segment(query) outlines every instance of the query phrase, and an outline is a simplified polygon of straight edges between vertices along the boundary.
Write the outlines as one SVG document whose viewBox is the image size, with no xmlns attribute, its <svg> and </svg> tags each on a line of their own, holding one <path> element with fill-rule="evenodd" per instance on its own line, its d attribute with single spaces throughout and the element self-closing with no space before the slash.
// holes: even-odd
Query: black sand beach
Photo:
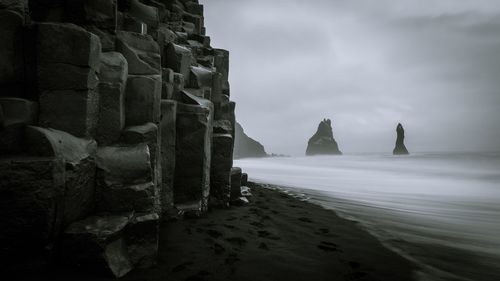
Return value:
<svg viewBox="0 0 500 281">
<path fill-rule="evenodd" d="M 284 280 L 288 281 L 303 280 L 412 280 L 414 266 L 406 260 L 382 246 L 375 238 L 363 230 L 354 222 L 340 218 L 334 212 L 289 196 L 280 192 L 252 184 L 253 196 L 250 205 L 223 210 L 214 210 L 201 218 L 172 221 L 163 224 L 160 240 L 159 262 L 154 268 L 134 271 L 121 280 L 133 281 L 188 280 Z M 67 272 L 56 276 L 50 276 L 52 280 L 107 280 L 72 272 Z"/>
</svg>

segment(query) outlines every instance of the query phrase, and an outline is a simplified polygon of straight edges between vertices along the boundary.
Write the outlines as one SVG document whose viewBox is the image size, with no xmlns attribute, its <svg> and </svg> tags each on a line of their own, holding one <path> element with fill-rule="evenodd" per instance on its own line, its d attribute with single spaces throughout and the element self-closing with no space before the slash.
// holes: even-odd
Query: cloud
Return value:
<svg viewBox="0 0 500 281">
<path fill-rule="evenodd" d="M 456 1 L 451 0 L 431 1 L 426 7 L 419 0 L 342 1 L 262 0 L 244 1 L 204 0 L 206 25 L 215 46 L 230 50 L 232 98 L 237 102 L 237 117 L 249 135 L 261 141 L 271 153 L 303 154 L 309 137 L 313 134 L 319 121 L 328 116 L 334 123 L 334 133 L 341 148 L 348 152 L 392 151 L 395 136 L 394 130 L 397 122 L 403 122 L 407 131 L 407 146 L 414 151 L 447 150 L 500 150 L 500 7 L 494 0 Z"/>
</svg>

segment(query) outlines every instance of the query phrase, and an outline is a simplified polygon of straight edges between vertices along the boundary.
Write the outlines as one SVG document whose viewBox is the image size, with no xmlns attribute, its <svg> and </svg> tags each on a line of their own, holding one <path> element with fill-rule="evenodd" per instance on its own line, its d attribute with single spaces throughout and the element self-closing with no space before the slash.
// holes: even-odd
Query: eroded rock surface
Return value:
<svg viewBox="0 0 500 281">
<path fill-rule="evenodd" d="M 409 153 L 404 143 L 404 141 L 405 135 L 403 126 L 399 123 L 398 124 L 396 129 L 397 137 L 395 147 L 393 151 L 393 154 L 396 155 L 408 155 Z"/>
<path fill-rule="evenodd" d="M 325 119 L 321 121 L 315 134 L 309 139 L 306 154 L 310 156 L 315 155 L 329 155 L 342 154 L 338 147 L 338 145 L 333 136 L 331 120 L 329 119 Z"/>
</svg>

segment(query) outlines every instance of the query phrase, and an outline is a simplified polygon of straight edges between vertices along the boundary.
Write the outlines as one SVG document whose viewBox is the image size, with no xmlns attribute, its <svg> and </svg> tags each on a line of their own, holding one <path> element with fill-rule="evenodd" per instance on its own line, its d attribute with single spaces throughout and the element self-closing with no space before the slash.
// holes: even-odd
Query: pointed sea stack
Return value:
<svg viewBox="0 0 500 281">
<path fill-rule="evenodd" d="M 397 135 L 397 137 L 395 147 L 393 151 L 393 154 L 396 155 L 408 155 L 409 153 L 407 149 L 404 144 L 404 129 L 403 127 L 399 122 L 396 129 Z"/>
<path fill-rule="evenodd" d="M 309 156 L 314 155 L 339 155 L 343 153 L 338 149 L 338 145 L 333 136 L 331 123 L 331 119 L 324 119 L 319 125 L 316 133 L 309 139 L 307 149 L 305 154 Z"/>
</svg>

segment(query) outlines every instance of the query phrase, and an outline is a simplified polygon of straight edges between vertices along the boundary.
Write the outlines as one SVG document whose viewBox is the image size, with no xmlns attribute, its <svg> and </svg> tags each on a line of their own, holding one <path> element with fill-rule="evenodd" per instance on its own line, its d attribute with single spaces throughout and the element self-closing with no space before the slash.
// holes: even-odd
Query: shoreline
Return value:
<svg viewBox="0 0 500 281">
<path fill-rule="evenodd" d="M 204 280 L 208 281 L 237 280 L 281 281 L 352 280 L 405 281 L 416 280 L 417 268 L 415 264 L 385 246 L 375 237 L 354 221 L 340 217 L 336 212 L 270 188 L 280 186 L 248 182 L 253 195 L 248 205 L 223 209 L 216 209 L 199 218 L 173 220 L 161 224 L 158 264 L 150 269 L 136 269 L 118 280 L 136 281 L 185 280 L 191 281 Z M 53 280 L 89 280 L 104 281 L 117 279 L 91 275 L 71 269 L 58 270 L 43 277 Z M 38 275 L 32 279 L 21 280 L 45 280 Z"/>
<path fill-rule="evenodd" d="M 357 222 L 342 218 L 333 211 L 268 188 L 256 183 L 249 183 L 253 195 L 250 204 L 225 210 L 213 210 L 202 218 L 179 220 L 162 225 L 158 266 L 151 269 L 133 271 L 122 280 L 164 280 L 167 276 L 169 280 L 266 280 L 273 281 L 288 280 L 415 280 L 416 266 L 405 258 L 385 246 L 374 236 L 361 227 Z"/>
</svg>

